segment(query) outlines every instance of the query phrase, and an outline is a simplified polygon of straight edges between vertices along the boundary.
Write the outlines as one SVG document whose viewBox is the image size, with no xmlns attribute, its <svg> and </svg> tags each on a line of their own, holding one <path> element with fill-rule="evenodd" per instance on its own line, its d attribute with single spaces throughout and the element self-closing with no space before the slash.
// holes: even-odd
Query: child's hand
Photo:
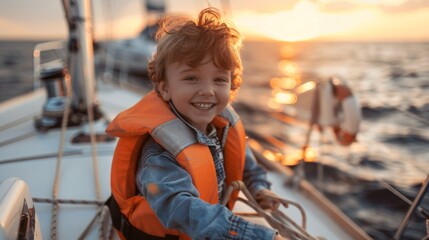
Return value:
<svg viewBox="0 0 429 240">
<path fill-rule="evenodd" d="M 255 200 L 257 201 L 261 208 L 262 208 L 265 210 L 269 209 L 273 211 L 278 209 L 279 206 L 281 202 L 278 200 L 281 198 L 271 191 L 266 189 L 262 189 L 264 190 L 261 190 L 256 193 Z"/>
</svg>

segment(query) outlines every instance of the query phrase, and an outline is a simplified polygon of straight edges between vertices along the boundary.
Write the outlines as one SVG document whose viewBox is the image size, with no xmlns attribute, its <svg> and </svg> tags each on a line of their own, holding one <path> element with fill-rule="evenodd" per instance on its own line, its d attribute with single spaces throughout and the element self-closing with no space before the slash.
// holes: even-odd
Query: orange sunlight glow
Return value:
<svg viewBox="0 0 429 240">
<path fill-rule="evenodd" d="M 262 152 L 264 153 L 262 153 L 265 158 L 271 161 L 278 161 L 282 158 L 282 154 L 278 153 L 275 153 L 270 150 L 267 149 Z"/>
<path fill-rule="evenodd" d="M 299 82 L 298 82 L 296 78 L 287 77 L 277 78 L 279 77 L 275 77 L 270 80 L 270 86 L 272 89 L 276 89 L 281 88 L 281 89 L 290 90 L 295 88 Z"/>
<path fill-rule="evenodd" d="M 308 146 L 305 150 L 305 155 L 303 155 L 303 151 L 302 149 L 291 151 L 286 154 L 283 154 L 279 152 L 274 152 L 270 150 L 263 147 L 259 142 L 249 138 L 248 142 L 252 149 L 256 151 L 261 153 L 267 160 L 275 162 L 279 162 L 284 165 L 289 166 L 294 166 L 298 164 L 304 157 L 304 161 L 309 162 L 315 162 L 317 159 L 317 153 L 316 149 Z"/>
<path fill-rule="evenodd" d="M 279 68 L 282 72 L 288 76 L 295 76 L 299 75 L 299 69 L 297 65 L 294 61 L 285 60 L 281 60 L 279 63 Z"/>
<path fill-rule="evenodd" d="M 274 97 L 276 103 L 283 104 L 295 104 L 297 100 L 297 95 L 293 93 L 279 90 L 273 90 L 272 94 Z"/>
<path fill-rule="evenodd" d="M 270 98 L 267 103 L 267 107 L 273 110 L 277 111 L 281 111 L 282 109 L 282 105 L 280 103 L 276 102 L 277 101 L 273 98 Z"/>
<path fill-rule="evenodd" d="M 97 27 L 102 31 L 99 37 L 101 39 L 106 39 L 104 38 L 111 39 L 109 38 L 116 39 L 131 38 L 137 36 L 142 29 L 142 27 L 146 24 L 142 17 L 138 15 L 129 15 L 125 16 L 111 20 L 112 21 L 99 22 Z"/>
<path fill-rule="evenodd" d="M 317 37 L 319 33 L 317 25 L 320 14 L 317 5 L 312 2 L 307 0 L 297 2 L 291 11 L 281 11 L 270 14 L 259 14 L 252 11 L 248 11 L 241 13 L 233 18 L 237 26 L 250 34 L 250 35 L 263 36 L 276 40 L 283 41 L 299 41 L 311 39 Z"/>
<path fill-rule="evenodd" d="M 315 88 L 316 84 L 314 81 L 309 81 L 305 83 L 296 88 L 295 91 L 298 94 L 300 94 L 313 89 Z"/>
<path fill-rule="evenodd" d="M 290 42 L 303 41 L 315 39 L 332 38 L 343 35 L 348 32 L 352 32 L 362 26 L 366 26 L 379 19 L 381 13 L 371 8 L 344 12 L 331 13 L 323 12 L 315 1 L 305 0 L 299 0 L 291 10 L 281 10 L 270 14 L 247 10 L 239 12 L 233 16 L 233 22 L 244 32 L 251 37 L 260 37 L 267 38 L 279 41 Z"/>
<path fill-rule="evenodd" d="M 254 151 L 262 152 L 262 155 L 267 159 L 274 162 L 277 161 L 281 161 L 282 158 L 283 160 L 283 156 L 282 154 L 278 152 L 276 153 L 268 149 L 264 149 L 264 148 L 259 142 L 252 139 L 249 139 L 248 142 L 252 149 L 256 150 Z"/>
<path fill-rule="evenodd" d="M 283 165 L 292 166 L 298 165 L 301 160 L 303 157 L 303 151 L 301 150 L 296 150 L 296 151 L 289 153 L 288 154 L 284 156 L 284 158 L 280 161 Z M 315 149 L 310 147 L 308 147 L 305 151 L 304 160 L 307 162 L 315 162 L 317 159 L 317 153 Z"/>
</svg>

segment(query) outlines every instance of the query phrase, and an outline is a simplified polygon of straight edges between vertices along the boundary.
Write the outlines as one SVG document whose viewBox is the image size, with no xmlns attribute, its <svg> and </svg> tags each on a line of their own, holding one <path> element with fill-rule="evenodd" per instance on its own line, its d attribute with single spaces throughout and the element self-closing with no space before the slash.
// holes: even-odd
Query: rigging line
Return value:
<svg viewBox="0 0 429 240">
<path fill-rule="evenodd" d="M 56 152 L 54 153 L 50 153 L 35 155 L 23 157 L 16 158 L 4 159 L 0 160 L 0 165 L 5 164 L 21 162 L 28 161 L 39 160 L 43 160 L 56 157 L 58 153 Z M 89 155 L 86 151 L 78 150 L 68 150 L 63 152 L 63 156 L 74 156 L 85 157 Z M 112 150 L 100 150 L 99 152 L 98 150 L 98 155 L 107 156 L 112 156 Z"/>
<path fill-rule="evenodd" d="M 102 199 L 101 192 L 101 187 L 99 178 L 98 165 L 97 143 L 96 139 L 96 135 L 94 127 L 94 108 L 91 103 L 88 108 L 88 113 L 90 137 L 91 143 L 92 158 L 93 164 L 93 171 L 96 189 L 96 195 L 98 200 Z"/>
<path fill-rule="evenodd" d="M 99 234 L 99 239 L 102 240 L 106 239 L 107 232 L 111 232 L 110 231 L 110 227 L 109 229 L 108 227 L 106 232 L 105 224 L 104 223 L 108 220 L 105 218 L 109 218 L 110 216 L 109 210 L 107 206 L 105 205 L 104 205 L 100 208 L 102 209 L 101 214 L 99 217 L 101 224 L 100 223 Z M 110 223 L 109 225 L 111 225 Z"/>
<path fill-rule="evenodd" d="M 70 115 L 72 95 L 71 92 L 71 77 L 67 72 L 64 78 L 66 86 L 66 95 L 65 108 L 63 113 L 63 117 L 61 126 L 60 141 L 56 164 L 54 181 L 53 185 L 52 194 L 53 199 L 56 200 L 58 199 L 59 185 L 59 181 L 61 170 L 62 159 L 64 152 L 65 139 L 68 122 L 69 115 Z M 51 236 L 51 239 L 57 239 L 57 215 L 59 206 L 57 203 L 53 205 L 51 217 L 51 228 L 50 232 Z"/>
<path fill-rule="evenodd" d="M 90 103 L 88 99 L 93 99 L 89 97 L 88 89 L 86 89 L 86 97 L 87 101 L 86 102 L 88 121 L 89 131 L 91 144 L 92 160 L 93 170 L 93 174 L 95 185 L 96 197 L 98 201 L 101 201 L 102 197 L 101 191 L 101 187 L 99 173 L 98 169 L 99 169 L 98 165 L 97 148 L 97 144 L 96 135 L 94 127 L 94 111 L 96 110 L 94 106 L 94 102 L 92 100 Z M 99 237 L 101 238 L 102 234 L 104 231 L 104 222 L 102 218 L 101 220 L 100 229 L 100 233 Z M 100 216 L 103 209 L 102 205 L 101 207 L 97 207 L 99 212 L 98 217 L 94 218 L 94 220 Z M 93 73 L 92 76 L 88 76 L 93 78 L 94 78 L 94 77 Z M 93 36 L 93 32 L 89 34 L 92 34 L 91 39 Z M 90 80 L 95 81 L 95 79 Z"/>
<path fill-rule="evenodd" d="M 48 158 L 52 158 L 57 156 L 57 154 L 56 152 L 54 153 L 41 154 L 39 155 L 34 155 L 26 157 L 15 158 L 3 160 L 0 160 L 0 165 L 4 164 L 20 162 L 38 160 L 43 160 Z M 82 155 L 83 155 L 83 152 L 80 150 L 71 150 L 63 153 L 63 156 Z"/>
<path fill-rule="evenodd" d="M 381 179 L 377 179 L 378 182 L 382 185 L 388 190 L 407 203 L 411 206 L 414 203 L 410 200 L 405 196 L 388 183 L 385 181 Z M 429 218 L 429 212 L 428 212 L 423 208 L 418 206 L 417 209 L 419 212 L 421 214 L 427 218 Z"/>
<path fill-rule="evenodd" d="M 101 6 L 102 6 L 103 11 L 101 11 L 104 21 L 104 23 L 108 23 L 104 25 L 104 32 L 105 40 L 108 41 L 112 40 L 113 39 L 112 32 L 112 21 L 114 20 L 112 16 L 112 12 L 111 1 L 105 2 L 104 0 Z"/>
<path fill-rule="evenodd" d="M 104 208 L 99 208 L 94 216 L 90 222 L 81 234 L 78 239 L 78 240 L 82 240 L 86 239 L 86 238 L 89 233 L 91 229 L 94 225 L 97 219 L 101 216 L 103 209 Z"/>
<path fill-rule="evenodd" d="M 71 25 L 71 20 L 70 16 L 69 9 L 70 6 L 66 0 L 62 0 L 63 11 L 65 14 L 65 16 L 69 29 Z"/>
<path fill-rule="evenodd" d="M 393 150 L 393 147 L 390 146 L 379 141 L 379 142 L 374 141 L 369 139 L 365 139 L 364 142 L 366 147 L 368 147 L 368 149 L 371 149 L 371 147 L 376 147 L 376 151 L 379 152 L 383 152 L 387 154 L 387 155 L 391 155 Z M 415 170 L 418 171 L 423 174 L 427 174 L 424 168 L 423 168 L 415 161 L 408 161 L 409 164 L 415 167 Z M 410 157 L 409 153 L 404 152 L 400 151 L 395 151 L 395 153 L 402 157 L 403 156 Z M 370 154 L 374 151 L 369 152 L 370 150 L 366 151 Z M 410 158 L 416 159 L 417 157 L 410 156 L 412 157 Z M 381 148 L 380 146 L 381 144 Z"/>
<path fill-rule="evenodd" d="M 98 201 L 101 201 L 102 197 L 101 191 L 101 187 L 99 173 L 98 161 L 97 146 L 96 134 L 94 126 L 94 110 L 95 112 L 94 103 L 92 102 L 88 102 L 87 100 L 87 108 L 88 120 L 89 130 L 91 145 L 92 158 L 93 172 L 94 181 L 95 183 L 96 197 Z M 99 232 L 99 239 L 103 239 L 102 238 L 104 231 L 104 218 L 100 218 Z M 103 207 L 103 206 L 99 206 L 98 208 L 102 213 Z M 101 212 L 99 216 L 100 217 L 101 216 Z"/>
<path fill-rule="evenodd" d="M 232 20 L 232 17 L 231 4 L 229 0 L 220 0 L 221 4 L 221 7 L 225 16 L 231 18 Z"/>
<path fill-rule="evenodd" d="M 96 191 L 96 197 L 98 201 L 101 201 L 102 196 L 101 195 L 101 189 L 99 173 L 98 168 L 98 164 L 96 135 L 94 127 L 94 107 L 92 101 L 91 103 L 87 102 L 87 107 L 88 121 L 90 134 L 91 146 L 92 158 L 93 170 L 93 174 L 95 183 Z M 104 231 L 104 222 L 103 218 L 100 218 L 101 223 L 99 226 L 99 239 L 102 239 L 102 235 Z M 100 212 L 100 214 L 96 217 L 98 218 L 100 217 L 102 212 L 103 212 L 104 207 L 100 206 L 98 208 Z"/>
<path fill-rule="evenodd" d="M 423 199 L 426 192 L 428 191 L 429 187 L 429 174 L 428 174 L 420 189 L 411 206 L 408 210 L 404 218 L 401 222 L 395 234 L 393 239 L 397 240 L 398 239 L 402 239 L 402 235 L 406 228 L 409 223 L 411 217 L 414 213 L 419 204 L 421 203 Z"/>
<path fill-rule="evenodd" d="M 37 132 L 33 131 L 34 132 L 29 132 L 13 138 L 11 139 L 6 140 L 2 142 L 0 142 L 0 147 L 2 147 L 9 144 L 20 141 L 33 136 L 37 135 Z"/>
<path fill-rule="evenodd" d="M 41 203 L 60 204 L 64 204 L 83 205 L 93 205 L 102 206 L 106 203 L 102 201 L 90 200 L 85 200 L 67 199 L 58 199 L 40 198 L 33 198 L 33 201 L 36 202 Z"/>
<path fill-rule="evenodd" d="M 291 230 L 282 220 L 278 218 L 274 215 L 267 214 L 259 205 L 253 197 L 242 181 L 236 181 L 230 185 L 238 190 L 241 190 L 246 197 L 248 201 L 246 201 L 250 207 L 251 207 L 263 217 L 271 224 L 269 225 L 275 225 L 274 229 L 278 227 L 278 230 L 284 230 L 288 232 Z M 306 229 L 307 221 L 305 212 L 301 205 L 295 202 L 286 199 L 278 198 L 275 199 L 279 200 L 284 207 L 292 205 L 298 209 L 301 215 L 302 219 L 302 227 L 296 223 L 291 219 L 287 220 L 299 231 L 294 233 L 299 235 L 300 239 L 308 239 L 315 240 L 315 238 L 308 233 Z"/>
<path fill-rule="evenodd" d="M 429 125 L 429 120 L 419 115 L 408 110 L 403 110 L 399 108 L 384 102 L 376 99 L 376 101 L 377 101 L 382 104 L 386 106 L 394 109 L 408 116 L 424 123 Z"/>
<path fill-rule="evenodd" d="M 15 126 L 20 125 L 20 124 L 30 120 L 35 116 L 36 116 L 37 112 L 31 114 L 20 118 L 11 122 L 5 124 L 1 126 L 0 127 L 0 131 L 3 131 Z"/>
</svg>

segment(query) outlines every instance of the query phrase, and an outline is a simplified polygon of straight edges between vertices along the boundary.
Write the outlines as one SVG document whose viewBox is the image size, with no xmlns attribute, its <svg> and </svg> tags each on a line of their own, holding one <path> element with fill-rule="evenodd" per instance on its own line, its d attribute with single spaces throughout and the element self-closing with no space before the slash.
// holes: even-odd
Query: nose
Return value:
<svg viewBox="0 0 429 240">
<path fill-rule="evenodd" d="M 199 95 L 204 96 L 214 96 L 214 89 L 212 85 L 208 83 L 202 83 L 198 92 Z"/>
</svg>

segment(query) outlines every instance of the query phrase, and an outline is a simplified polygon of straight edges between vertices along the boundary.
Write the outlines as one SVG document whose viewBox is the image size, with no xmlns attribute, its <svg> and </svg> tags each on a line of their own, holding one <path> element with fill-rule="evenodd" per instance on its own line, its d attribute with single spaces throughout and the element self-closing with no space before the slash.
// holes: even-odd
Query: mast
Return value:
<svg viewBox="0 0 429 240">
<path fill-rule="evenodd" d="M 92 108 L 96 108 L 96 95 L 93 50 L 93 38 L 91 10 L 91 4 L 89 0 L 70 0 L 69 5 L 69 11 L 70 15 L 69 24 L 69 38 L 68 42 L 69 58 L 69 68 L 72 79 L 72 107 L 76 112 L 85 113 Z"/>
<path fill-rule="evenodd" d="M 96 93 L 96 87 L 94 67 L 94 60 L 91 1 L 89 0 L 62 0 L 64 10 L 68 28 L 69 35 L 66 47 L 68 54 L 66 59 L 58 59 L 59 61 L 52 61 L 53 64 L 46 64 L 42 66 L 36 66 L 41 81 L 43 81 L 47 91 L 47 100 L 43 108 L 43 115 L 35 119 L 35 127 L 41 131 L 45 131 L 49 129 L 62 127 L 63 121 L 68 126 L 73 126 L 80 125 L 86 122 L 99 119 L 102 115 L 98 107 Z M 58 46 L 58 44 L 47 43 L 43 50 L 48 50 Z M 67 94 L 71 96 L 71 103 L 69 103 Z M 40 51 L 37 49 L 37 56 L 40 56 Z M 71 81 L 71 85 L 66 83 Z M 72 92 L 68 94 L 64 92 Z"/>
</svg>

